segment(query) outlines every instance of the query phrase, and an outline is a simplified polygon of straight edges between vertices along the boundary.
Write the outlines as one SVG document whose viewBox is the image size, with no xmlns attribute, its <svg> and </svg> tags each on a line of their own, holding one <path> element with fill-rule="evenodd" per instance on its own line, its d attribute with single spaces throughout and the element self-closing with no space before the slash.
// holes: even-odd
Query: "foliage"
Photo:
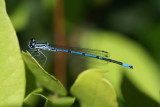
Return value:
<svg viewBox="0 0 160 107">
<path fill-rule="evenodd" d="M 102 106 L 102 107 L 107 105 L 110 106 L 115 107 L 117 106 L 116 97 L 114 90 L 110 83 L 105 79 L 102 78 L 103 75 L 104 77 L 105 71 L 97 70 L 88 70 L 90 71 L 86 71 L 83 73 L 81 75 L 77 80 L 72 87 L 71 91 L 75 97 L 81 100 L 81 99 L 85 99 L 81 102 L 80 102 L 82 106 L 88 107 L 93 106 L 92 100 L 93 102 L 93 100 L 97 102 L 97 103 L 94 104 L 95 107 Z M 45 94 L 43 94 L 41 89 L 36 89 L 27 94 L 26 96 L 24 105 L 26 106 L 31 102 L 26 101 L 31 99 L 28 98 L 32 98 L 32 96 L 36 95 L 46 99 L 45 106 L 46 107 L 52 107 L 50 106 L 57 107 L 66 107 L 70 105 L 74 102 L 74 98 L 70 97 L 63 97 L 61 96 L 66 96 L 66 91 L 59 81 L 45 71 L 43 69 L 36 61 L 28 52 L 26 53 L 22 52 L 22 55 L 26 65 L 26 66 L 30 69 L 26 70 L 26 75 L 28 73 L 27 72 L 31 72 L 35 78 L 35 81 L 33 78 L 32 83 L 28 84 L 26 84 L 30 86 L 27 86 L 26 90 L 32 90 L 28 88 L 33 87 L 31 85 L 35 85 L 34 82 L 38 82 L 39 86 L 43 87 L 46 90 L 50 91 L 49 96 L 47 96 L 45 92 Z M 89 103 L 86 106 L 83 102 L 84 101 Z M 77 94 L 79 94 L 82 96 L 79 98 Z M 28 79 L 32 79 L 31 77 L 29 78 L 28 76 L 27 80 L 28 82 Z M 94 89 L 95 86 L 96 88 L 98 83 L 99 85 L 97 86 L 99 87 Z M 77 86 L 82 88 L 76 88 Z M 87 96 L 89 96 L 91 97 L 87 98 Z M 87 76 L 87 82 L 86 79 L 85 79 Z M 96 93 L 96 96 L 93 94 Z M 54 93 L 53 95 L 50 93 Z M 91 99 L 89 100 L 85 100 L 87 99 Z M 85 92 L 85 93 L 83 92 L 84 90 Z M 29 74 L 28 75 L 32 75 L 30 74 Z M 88 93 L 89 95 L 86 94 Z"/>
<path fill-rule="evenodd" d="M 9 106 L 14 106 L 18 107 L 22 106 L 24 96 L 25 92 L 25 72 L 23 60 L 21 56 L 20 50 L 17 37 L 16 38 L 16 33 L 7 14 L 5 9 L 5 5 L 4 0 L 0 0 L 0 46 L 1 50 L 0 55 L 0 107 Z"/>
<path fill-rule="evenodd" d="M 0 32 L 1 30 L 1 41 L 2 39 L 0 46 L 3 52 L 4 53 L 1 52 L 0 66 L 1 70 L 0 74 L 1 78 L 1 84 L 0 93 L 1 93 L 0 100 L 1 98 L 0 106 L 22 106 L 22 103 L 24 107 L 31 106 L 36 106 L 35 102 L 37 98 L 35 96 L 41 97 L 46 100 L 44 106 L 47 107 L 67 107 L 72 106 L 70 105 L 74 103 L 75 98 L 73 97 L 67 97 L 67 92 L 66 90 L 58 80 L 54 77 L 46 72 L 36 61 L 29 53 L 22 52 L 22 58 L 20 52 L 20 51 L 16 37 L 16 34 L 8 17 L 5 10 L 4 1 L 0 0 L 0 9 L 1 7 L 0 14 L 1 12 L 0 19 L 2 20 L 0 23 L 1 27 Z M 115 94 L 113 89 L 112 86 L 107 83 L 107 80 L 101 80 L 97 77 L 97 80 L 99 80 L 99 88 L 103 87 L 102 88 L 101 93 L 97 92 L 96 91 L 97 95 L 100 94 L 99 97 L 104 93 L 105 95 L 102 97 L 106 99 L 103 101 L 98 100 L 100 101 L 97 102 L 103 106 L 105 106 L 105 104 L 117 105 L 116 100 Z M 93 71 L 92 75 L 88 78 L 91 82 L 93 80 L 92 76 L 102 75 L 100 71 Z M 82 87 L 82 89 L 87 91 L 91 93 L 93 86 L 85 86 L 87 87 Z M 85 83 L 82 81 L 78 82 L 80 83 L 76 83 L 72 90 L 76 91 L 78 89 L 74 89 L 75 86 L 80 84 L 82 85 Z M 110 93 L 106 93 L 107 89 L 109 89 L 112 94 Z M 109 99 L 113 97 L 114 101 L 113 102 Z M 88 74 L 83 74 L 85 77 L 90 75 Z M 24 66 L 22 59 L 25 62 L 25 66 Z M 89 106 L 88 107 L 92 105 L 93 104 L 90 104 L 85 107 Z M 92 83 L 92 85 L 97 85 L 94 83 Z M 91 98 L 95 97 L 93 94 Z M 86 96 L 81 97 L 85 99 Z M 24 93 L 26 93 L 25 97 L 24 98 Z M 26 79 L 25 76 L 25 72 L 26 74 Z M 7 41 L 7 46 L 6 44 Z M 10 48 L 13 47 L 15 48 Z M 25 70 L 24 67 L 26 68 Z"/>
<path fill-rule="evenodd" d="M 30 70 L 30 71 L 34 76 L 39 83 L 41 85 L 50 91 L 58 94 L 63 96 L 67 94 L 66 90 L 64 88 L 60 82 L 54 77 L 46 72 L 40 65 L 37 65 L 39 64 L 35 62 L 37 61 L 31 61 L 36 59 L 32 59 L 34 58 L 32 57 L 31 56 L 28 52 L 26 53 L 22 52 L 22 55 L 26 65 L 27 65 Z"/>
<path fill-rule="evenodd" d="M 87 70 L 80 74 L 74 83 L 69 89 L 73 97 L 69 94 L 62 84 L 53 76 L 46 72 L 28 52 L 24 52 L 20 53 L 20 47 L 27 46 L 26 41 L 35 35 L 39 39 L 50 40 L 51 37 L 45 35 L 52 35 L 53 27 L 52 29 L 53 12 L 56 1 L 51 0 L 33 1 L 22 0 L 22 1 L 17 0 L 13 1 L 6 0 L 7 4 L 7 12 L 9 13 L 10 19 L 9 19 L 5 9 L 5 5 L 4 0 L 0 0 L 0 49 L 1 47 L 0 58 L 0 106 L 14 106 L 18 107 L 23 105 L 25 107 L 45 106 L 46 107 L 64 107 L 77 106 L 74 100 L 78 100 L 82 107 L 117 106 L 122 107 L 126 105 L 130 107 L 143 107 L 158 106 L 159 101 L 159 67 L 157 62 L 160 62 L 159 52 L 159 30 L 160 24 L 158 14 L 160 9 L 158 4 L 159 2 L 155 0 L 154 1 L 148 0 L 144 2 L 139 1 L 135 1 L 131 3 L 121 0 L 117 1 L 109 0 L 88 0 L 90 1 L 82 0 L 65 0 L 66 29 L 68 34 L 76 35 L 77 39 L 67 36 L 74 42 L 79 42 L 81 47 L 93 48 L 107 50 L 111 54 L 111 58 L 120 61 L 133 65 L 134 69 L 132 70 L 126 69 L 118 65 L 109 63 L 107 66 L 100 66 L 95 64 L 91 66 L 91 64 L 85 65 L 89 68 L 100 68 Z M 79 69 L 79 65 L 71 66 L 76 68 L 73 72 L 69 71 L 72 76 L 75 76 Z M 18 38 L 21 45 L 19 46 L 14 27 L 18 34 Z M 112 31 L 107 31 L 104 29 L 111 29 Z M 110 71 L 106 73 L 103 69 Z M 123 35 L 114 32 L 124 33 Z M 11 26 L 13 22 L 14 28 Z"/>
<path fill-rule="evenodd" d="M 71 93 L 80 101 L 81 107 L 117 107 L 116 95 L 112 86 L 110 83 L 104 76 L 106 73 L 106 71 L 99 70 L 93 69 L 89 69 L 91 70 L 88 70 L 83 73 L 81 73 L 73 85 L 71 89 Z"/>
</svg>

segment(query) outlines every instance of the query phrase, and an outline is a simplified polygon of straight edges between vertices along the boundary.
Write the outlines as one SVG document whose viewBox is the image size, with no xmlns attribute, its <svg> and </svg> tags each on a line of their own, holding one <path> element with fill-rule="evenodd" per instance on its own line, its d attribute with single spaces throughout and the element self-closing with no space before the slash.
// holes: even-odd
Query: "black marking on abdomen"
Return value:
<svg viewBox="0 0 160 107">
<path fill-rule="evenodd" d="M 84 56 L 87 54 L 83 53 L 81 54 Z"/>
<path fill-rule="evenodd" d="M 121 62 L 114 60 L 106 58 L 103 58 L 99 60 L 103 60 L 114 63 L 121 65 L 122 65 L 122 62 Z"/>
<path fill-rule="evenodd" d="M 97 59 L 99 59 L 99 56 L 96 56 Z"/>
<path fill-rule="evenodd" d="M 69 51 L 68 49 L 68 53 L 71 53 L 70 49 Z"/>
</svg>

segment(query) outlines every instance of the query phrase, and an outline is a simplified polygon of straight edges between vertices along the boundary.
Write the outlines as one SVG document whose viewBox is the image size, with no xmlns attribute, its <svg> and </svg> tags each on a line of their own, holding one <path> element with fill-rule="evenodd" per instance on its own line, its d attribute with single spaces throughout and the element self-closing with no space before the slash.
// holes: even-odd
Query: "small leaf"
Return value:
<svg viewBox="0 0 160 107">
<path fill-rule="evenodd" d="M 90 69 L 92 70 L 88 70 L 80 74 L 76 81 L 73 85 L 71 89 L 71 93 L 80 101 L 81 107 L 117 107 L 116 95 L 114 90 L 112 86 L 109 82 L 110 81 L 106 80 L 103 76 L 107 73 L 104 71 L 100 70 L 96 70 Z"/>
<path fill-rule="evenodd" d="M 65 96 L 67 93 L 66 89 L 65 89 L 61 83 L 54 77 L 45 71 L 38 63 L 30 54 L 29 52 L 25 53 L 26 52 L 22 52 L 22 55 L 25 62 L 28 67 L 32 73 L 33 74 L 40 85 L 54 93 L 55 93 Z"/>
<path fill-rule="evenodd" d="M 23 107 L 35 107 L 38 102 L 40 98 L 37 96 L 34 95 L 37 94 L 38 94 L 42 92 L 44 90 L 41 88 L 37 88 L 39 89 L 36 89 L 29 93 L 25 98 L 23 103 Z"/>
<path fill-rule="evenodd" d="M 24 100 L 24 102 L 29 99 L 29 98 L 32 94 L 39 93 L 43 92 L 43 89 L 41 88 L 39 88 L 37 89 L 32 92 L 28 94 Z"/>
<path fill-rule="evenodd" d="M 74 97 L 61 97 L 59 98 L 48 98 L 48 100 L 45 105 L 45 107 L 69 107 L 74 103 L 75 99 Z"/>
<path fill-rule="evenodd" d="M 4 0 L 0 0 L 0 107 L 12 106 L 13 107 L 18 107 L 22 106 L 23 101 L 25 92 L 25 72 L 23 60 L 21 56 L 20 50 L 17 37 L 16 38 L 16 33 L 8 16 L 6 12 Z"/>
</svg>

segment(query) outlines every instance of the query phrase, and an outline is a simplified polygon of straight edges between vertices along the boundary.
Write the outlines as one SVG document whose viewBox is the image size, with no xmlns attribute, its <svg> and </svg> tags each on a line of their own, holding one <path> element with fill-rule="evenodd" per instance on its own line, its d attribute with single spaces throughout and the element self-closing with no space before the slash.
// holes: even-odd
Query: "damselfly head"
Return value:
<svg viewBox="0 0 160 107">
<path fill-rule="evenodd" d="M 30 49 L 34 49 L 35 47 L 36 42 L 34 38 L 33 38 L 29 41 L 28 46 Z"/>
</svg>

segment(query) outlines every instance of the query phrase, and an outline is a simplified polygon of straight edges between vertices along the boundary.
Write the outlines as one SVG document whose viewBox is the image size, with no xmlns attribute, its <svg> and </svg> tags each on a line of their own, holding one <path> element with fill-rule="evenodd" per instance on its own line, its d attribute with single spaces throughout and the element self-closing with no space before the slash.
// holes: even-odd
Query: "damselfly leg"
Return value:
<svg viewBox="0 0 160 107">
<path fill-rule="evenodd" d="M 47 59 L 46 55 L 41 51 L 38 51 L 38 53 L 43 55 L 45 58 L 45 60 L 43 66 L 44 67 L 46 63 Z"/>
<path fill-rule="evenodd" d="M 40 50 L 30 50 L 29 52 L 35 57 L 41 58 L 39 57 L 42 55 L 44 59 L 45 57 L 44 63 L 41 65 L 44 67 L 46 63 L 47 59 L 46 55 Z"/>
</svg>

